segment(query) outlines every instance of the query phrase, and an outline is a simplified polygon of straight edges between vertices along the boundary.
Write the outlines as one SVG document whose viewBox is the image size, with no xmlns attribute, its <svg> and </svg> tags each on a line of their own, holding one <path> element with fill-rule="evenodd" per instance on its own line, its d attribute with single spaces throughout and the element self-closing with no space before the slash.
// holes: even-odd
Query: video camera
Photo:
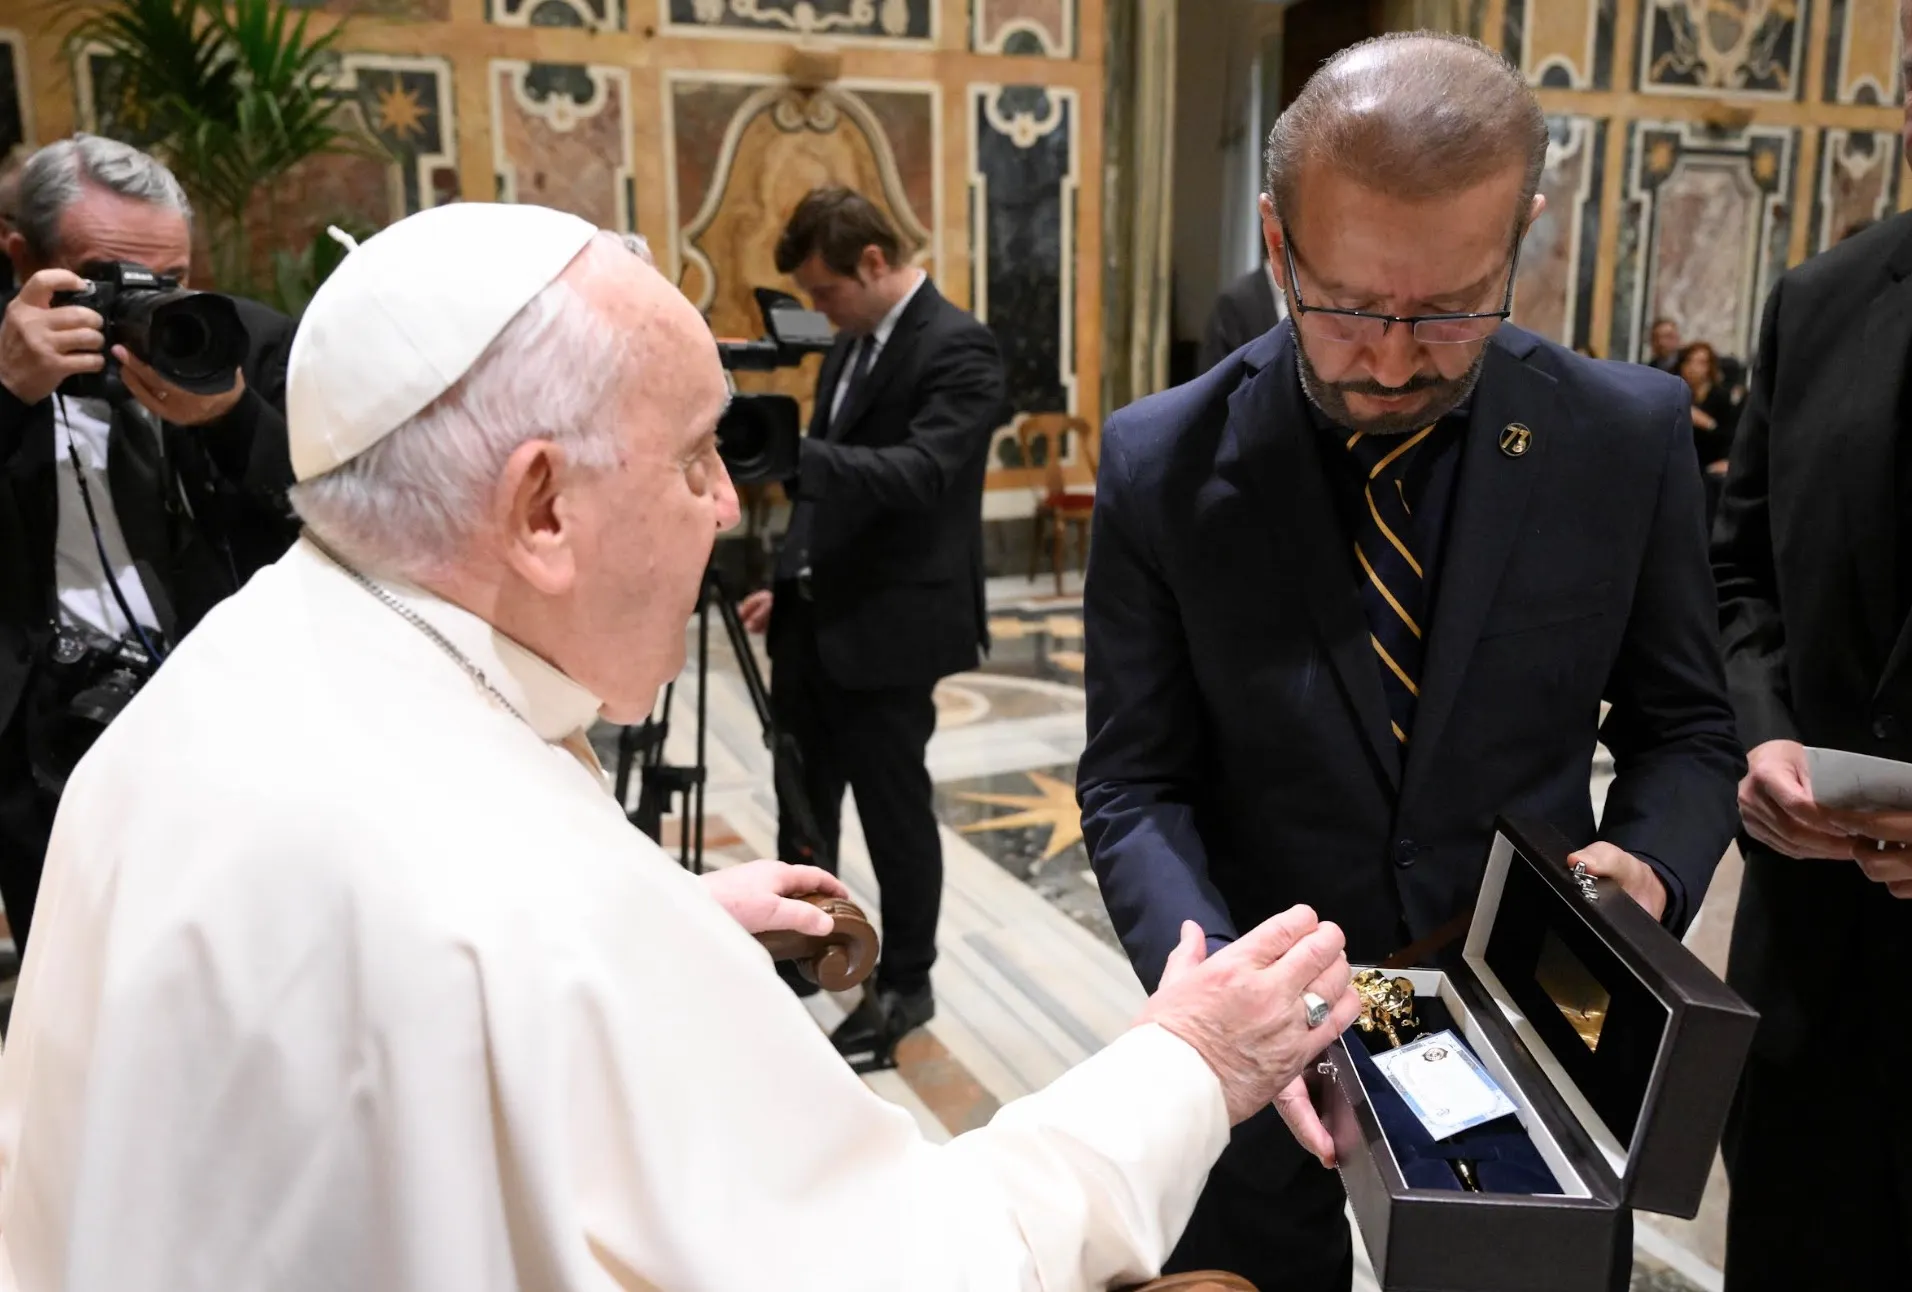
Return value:
<svg viewBox="0 0 1912 1292">
<path fill-rule="evenodd" d="M 790 396 L 770 393 L 736 393 L 717 427 L 718 450 L 734 483 L 744 485 L 791 479 L 797 472 L 801 434 L 799 402 Z M 798 365 L 806 355 L 827 352 L 834 343 L 834 333 L 823 314 L 804 308 L 794 296 L 761 286 L 753 291 L 768 334 L 758 341 L 719 340 L 718 345 L 723 368 L 733 371 L 768 371 Z"/>
<path fill-rule="evenodd" d="M 85 289 L 54 294 L 53 306 L 82 305 L 102 315 L 108 366 L 101 372 L 70 375 L 60 386 L 60 393 L 75 398 L 111 398 L 122 394 L 112 347 L 120 344 L 171 383 L 194 394 L 217 394 L 229 390 L 249 348 L 249 336 L 231 297 L 181 288 L 176 280 L 130 262 L 99 262 L 86 265 L 80 275 L 89 281 Z"/>
</svg>

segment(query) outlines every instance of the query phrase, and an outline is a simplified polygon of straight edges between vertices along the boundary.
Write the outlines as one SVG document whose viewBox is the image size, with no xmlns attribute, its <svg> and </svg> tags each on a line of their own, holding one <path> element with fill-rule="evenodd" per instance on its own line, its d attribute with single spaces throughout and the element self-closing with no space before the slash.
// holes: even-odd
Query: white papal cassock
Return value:
<svg viewBox="0 0 1912 1292">
<path fill-rule="evenodd" d="M 426 637 L 303 542 L 206 621 L 83 762 L 61 807 L 0 1077 L 0 1228 L 19 1287 L 87 1292 L 479 1292 L 490 1289 L 932 1290 L 1096 1287 L 1152 1274 L 1184 1222 L 1228 1128 L 1218 1081 L 1191 1048 L 1153 1025 L 1135 1030 L 1040 1094 L 1006 1106 L 988 1127 L 938 1147 L 852 1075 L 749 937 L 667 856 L 628 825 L 601 779 L 560 743 L 593 721 L 598 700 L 470 614 L 416 592 L 405 595 L 529 720 L 508 713 Z"/>
</svg>

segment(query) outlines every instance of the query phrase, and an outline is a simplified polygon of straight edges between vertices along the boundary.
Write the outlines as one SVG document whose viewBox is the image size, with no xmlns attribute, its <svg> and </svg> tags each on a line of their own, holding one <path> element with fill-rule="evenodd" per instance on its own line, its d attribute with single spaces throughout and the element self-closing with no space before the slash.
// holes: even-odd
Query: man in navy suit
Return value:
<svg viewBox="0 0 1912 1292">
<path fill-rule="evenodd" d="M 1521 238 L 1538 214 L 1548 129 L 1529 88 L 1499 57 L 1470 40 L 1419 35 L 1368 41 L 1328 62 L 1272 131 L 1262 223 L 1291 318 L 1193 382 L 1117 412 L 1105 429 L 1086 599 L 1089 739 L 1078 772 L 1086 838 L 1112 919 L 1144 984 L 1156 982 L 1183 920 L 1196 920 L 1217 946 L 1290 903 L 1305 902 L 1346 929 L 1350 959 L 1371 964 L 1448 927 L 1472 907 L 1498 812 L 1546 818 L 1583 849 L 1575 856 L 1678 931 L 1692 918 L 1736 826 L 1735 783 L 1745 766 L 1724 689 L 1686 391 L 1677 379 L 1644 367 L 1589 361 L 1506 323 Z M 1346 1289 L 1352 1268 L 1342 1197 L 1328 1140 L 1297 1082 L 1272 1111 L 1238 1127 L 1168 1268 L 1225 1267 L 1282 1292 Z M 1588 784 L 1597 740 L 1611 749 L 1617 771 L 1597 824 Z"/>
</svg>

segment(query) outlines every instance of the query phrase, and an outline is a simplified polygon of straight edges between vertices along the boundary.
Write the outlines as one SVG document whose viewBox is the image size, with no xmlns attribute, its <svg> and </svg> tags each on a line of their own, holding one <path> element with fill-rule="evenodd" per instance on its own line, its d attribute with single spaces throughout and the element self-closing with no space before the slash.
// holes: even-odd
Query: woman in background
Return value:
<svg viewBox="0 0 1912 1292">
<path fill-rule="evenodd" d="M 1691 390 L 1692 416 L 1697 460 L 1704 475 L 1709 526 L 1716 511 L 1728 465 L 1728 459 L 1739 411 L 1732 401 L 1731 392 L 1722 379 L 1718 357 L 1713 347 L 1705 342 L 1695 342 L 1684 347 L 1678 354 L 1677 371 Z"/>
</svg>

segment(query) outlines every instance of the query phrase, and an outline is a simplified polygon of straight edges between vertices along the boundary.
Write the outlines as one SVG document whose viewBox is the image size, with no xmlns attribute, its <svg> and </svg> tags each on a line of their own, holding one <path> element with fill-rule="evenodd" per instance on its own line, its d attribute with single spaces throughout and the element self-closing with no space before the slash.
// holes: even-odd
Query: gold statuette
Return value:
<svg viewBox="0 0 1912 1292">
<path fill-rule="evenodd" d="M 1402 1041 L 1399 1029 L 1413 1029 L 1418 1027 L 1413 984 L 1405 977 L 1390 978 L 1380 970 L 1368 969 L 1353 975 L 1353 986 L 1363 1006 L 1355 1022 L 1363 1031 L 1372 1032 L 1378 1030 L 1386 1037 L 1390 1048 L 1401 1046 Z"/>
</svg>

